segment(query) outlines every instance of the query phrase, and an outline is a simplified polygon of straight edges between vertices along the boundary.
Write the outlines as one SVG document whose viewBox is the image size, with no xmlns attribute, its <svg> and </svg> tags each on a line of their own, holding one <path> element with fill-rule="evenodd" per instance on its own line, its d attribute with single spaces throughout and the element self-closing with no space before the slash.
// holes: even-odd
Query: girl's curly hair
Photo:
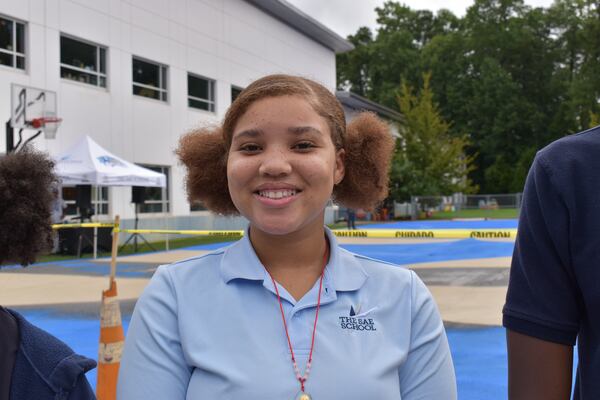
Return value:
<svg viewBox="0 0 600 400">
<path fill-rule="evenodd" d="M 229 195 L 226 170 L 228 154 L 236 124 L 252 103 L 268 97 L 289 96 L 299 96 L 306 100 L 320 116 L 327 120 L 334 146 L 345 151 L 345 175 L 343 180 L 335 186 L 332 195 L 336 202 L 351 208 L 361 208 L 372 211 L 388 194 L 388 175 L 394 146 L 394 142 L 388 126 L 373 113 L 364 112 L 355 117 L 347 126 L 343 108 L 338 100 L 327 88 L 316 82 L 306 78 L 287 75 L 269 75 L 254 82 L 241 92 L 229 109 L 221 126 L 200 128 L 192 131 L 182 137 L 176 152 L 180 159 L 187 169 L 186 186 L 190 202 L 200 202 L 211 211 L 227 215 L 235 215 L 239 214 Z"/>
<path fill-rule="evenodd" d="M 24 266 L 33 263 L 38 255 L 51 249 L 53 242 L 53 234 L 51 226 L 51 207 L 55 197 L 52 191 L 58 181 L 53 171 L 54 162 L 45 154 L 26 147 L 20 151 L 0 156 L 0 265 L 10 262 L 18 263 Z"/>
</svg>

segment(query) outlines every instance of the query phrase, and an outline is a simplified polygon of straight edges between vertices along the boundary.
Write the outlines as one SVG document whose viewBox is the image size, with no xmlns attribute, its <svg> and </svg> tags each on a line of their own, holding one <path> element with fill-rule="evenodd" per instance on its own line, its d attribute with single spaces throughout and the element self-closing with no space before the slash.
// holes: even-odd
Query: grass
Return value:
<svg viewBox="0 0 600 400">
<path fill-rule="evenodd" d="M 519 215 L 519 210 L 515 208 L 507 208 L 505 209 L 468 209 L 452 212 L 434 212 L 429 218 L 421 218 L 418 220 L 448 220 L 456 218 L 475 218 L 498 219 L 516 219 Z M 346 221 L 340 221 L 327 226 L 331 229 L 342 229 L 347 227 Z M 357 221 L 356 222 L 357 227 L 360 225 L 366 225 L 374 223 L 380 223 L 385 221 Z"/>
<path fill-rule="evenodd" d="M 170 250 L 198 245 L 225 242 L 232 240 L 229 238 L 210 236 L 195 236 L 169 240 L 169 248 Z M 126 255 L 143 253 L 155 251 L 149 247 L 140 239 L 138 242 L 138 251 L 134 253 L 134 248 L 133 244 L 128 244 L 122 248 L 119 248 L 118 255 Z M 72 255 L 50 254 L 38 258 L 37 262 L 53 262 L 67 260 L 77 259 L 77 256 Z M 157 252 L 166 250 L 166 241 L 158 241 L 154 242 L 150 242 Z M 111 252 L 102 252 L 98 251 L 98 257 L 111 257 Z M 86 253 L 81 255 L 84 257 L 91 257 L 91 253 Z"/>
<path fill-rule="evenodd" d="M 342 229 L 347 228 L 347 222 L 345 221 L 338 221 L 338 222 L 331 224 L 327 224 L 327 227 L 331 229 Z M 357 220 L 355 223 L 356 226 L 365 225 L 371 224 L 378 221 L 361 221 Z"/>
<path fill-rule="evenodd" d="M 429 219 L 442 219 L 465 218 L 477 218 L 500 219 L 511 219 L 518 218 L 519 212 L 517 208 L 507 208 L 505 209 L 468 209 L 452 212 L 435 212 Z"/>
</svg>

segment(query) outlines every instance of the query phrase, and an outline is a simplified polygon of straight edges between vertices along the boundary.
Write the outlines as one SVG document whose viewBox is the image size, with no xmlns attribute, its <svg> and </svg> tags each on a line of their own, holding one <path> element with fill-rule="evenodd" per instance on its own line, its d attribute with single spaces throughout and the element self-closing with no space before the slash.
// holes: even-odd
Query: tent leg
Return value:
<svg viewBox="0 0 600 400">
<path fill-rule="evenodd" d="M 99 228 L 95 227 L 93 229 L 93 258 L 96 259 L 97 257 L 97 239 L 98 229 Z"/>
</svg>

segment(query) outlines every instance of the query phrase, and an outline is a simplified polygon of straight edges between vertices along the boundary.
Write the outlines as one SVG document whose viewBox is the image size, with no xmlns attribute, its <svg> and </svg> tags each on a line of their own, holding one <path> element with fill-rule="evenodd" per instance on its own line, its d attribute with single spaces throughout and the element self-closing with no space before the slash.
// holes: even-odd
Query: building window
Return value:
<svg viewBox="0 0 600 400">
<path fill-rule="evenodd" d="M 109 188 L 102 186 L 92 186 L 91 194 L 92 198 L 92 206 L 94 210 L 95 215 L 108 215 L 109 211 Z"/>
<path fill-rule="evenodd" d="M 209 79 L 194 75 L 188 73 L 188 106 L 194 108 L 214 112 L 215 110 L 215 96 L 214 92 L 215 84 L 214 80 Z"/>
<path fill-rule="evenodd" d="M 108 215 L 109 207 L 109 187 L 101 187 L 91 186 L 91 199 L 94 215 Z M 76 201 L 77 197 L 77 187 L 62 187 L 62 198 L 65 204 L 64 213 L 66 217 L 78 216 Z"/>
<path fill-rule="evenodd" d="M 235 86 L 231 86 L 231 103 L 232 101 L 232 104 L 242 91 L 244 89 Z"/>
<path fill-rule="evenodd" d="M 208 209 L 201 204 L 202 203 L 195 202 L 190 204 L 190 211 L 204 211 Z"/>
<path fill-rule="evenodd" d="M 25 24 L 20 22 L 3 17 L 0 17 L 0 65 L 12 67 L 23 70 L 25 70 Z"/>
<path fill-rule="evenodd" d="M 60 36 L 61 65 L 60 72 L 62 78 L 76 81 L 95 86 L 103 87 L 107 87 L 106 60 L 106 48 L 93 44 L 74 39 L 66 36 Z"/>
<path fill-rule="evenodd" d="M 167 66 L 156 63 L 143 60 L 134 57 L 132 62 L 133 74 L 133 94 L 140 96 L 147 97 L 163 101 L 167 101 Z"/>
<path fill-rule="evenodd" d="M 155 213 L 168 212 L 170 211 L 169 196 L 169 167 L 165 166 L 146 165 L 138 164 L 143 167 L 166 175 L 166 187 L 162 188 L 158 187 L 146 187 L 144 191 L 144 203 L 140 205 L 139 212 L 142 213 Z"/>
</svg>

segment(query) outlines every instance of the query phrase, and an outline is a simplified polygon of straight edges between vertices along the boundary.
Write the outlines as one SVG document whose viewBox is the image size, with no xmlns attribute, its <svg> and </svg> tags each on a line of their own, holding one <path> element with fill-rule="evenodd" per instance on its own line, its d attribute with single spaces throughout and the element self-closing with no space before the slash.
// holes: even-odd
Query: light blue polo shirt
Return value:
<svg viewBox="0 0 600 400">
<path fill-rule="evenodd" d="M 129 328 L 119 375 L 118 396 L 119 400 L 178 399 L 294 399 L 300 387 L 293 370 L 276 294 L 271 280 L 246 235 L 240 241 L 210 254 L 159 267 L 136 305 Z M 412 271 L 351 253 L 339 247 L 334 235 L 327 229 L 331 252 L 325 274 L 311 372 L 305 389 L 315 400 L 352 399 L 413 399 L 456 400 L 455 375 L 445 331 L 435 303 L 423 283 Z M 279 287 L 289 332 L 299 368 L 303 372 L 309 353 L 319 285 L 318 280 L 311 290 L 297 302 L 283 287 Z"/>
</svg>

